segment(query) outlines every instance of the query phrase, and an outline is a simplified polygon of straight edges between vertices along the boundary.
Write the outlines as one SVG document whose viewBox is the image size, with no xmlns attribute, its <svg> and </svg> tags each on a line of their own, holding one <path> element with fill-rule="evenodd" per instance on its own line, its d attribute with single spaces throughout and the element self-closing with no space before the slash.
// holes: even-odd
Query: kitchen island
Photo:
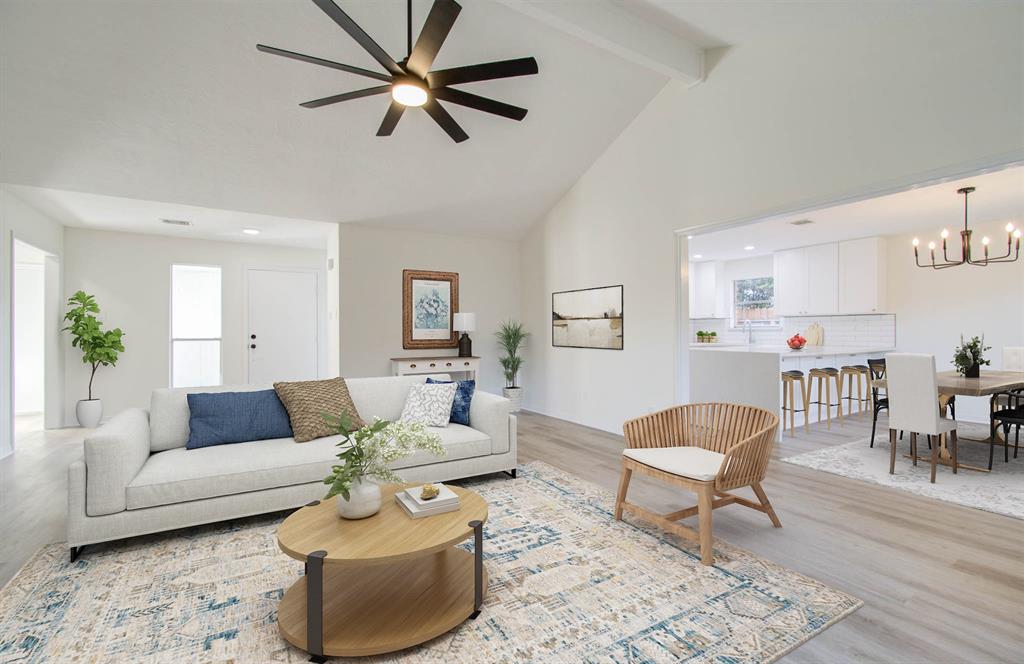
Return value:
<svg viewBox="0 0 1024 664">
<path fill-rule="evenodd" d="M 868 358 L 880 358 L 895 349 L 890 347 L 870 346 L 838 346 L 834 345 L 808 346 L 800 351 L 793 351 L 784 345 L 733 345 L 698 344 L 690 347 L 690 401 L 695 403 L 704 402 L 722 402 L 754 405 L 781 414 L 781 371 L 797 369 L 806 373 L 817 367 L 833 367 L 838 369 L 843 366 L 867 363 Z M 802 425 L 801 413 L 797 413 L 798 419 Z"/>
</svg>

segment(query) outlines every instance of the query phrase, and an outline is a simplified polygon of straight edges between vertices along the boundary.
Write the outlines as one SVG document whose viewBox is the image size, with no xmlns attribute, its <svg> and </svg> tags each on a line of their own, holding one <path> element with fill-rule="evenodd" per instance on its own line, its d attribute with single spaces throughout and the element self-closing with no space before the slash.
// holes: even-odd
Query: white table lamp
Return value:
<svg viewBox="0 0 1024 664">
<path fill-rule="evenodd" d="M 453 330 L 462 332 L 459 342 L 459 357 L 468 357 L 472 356 L 472 343 L 468 333 L 476 330 L 476 322 L 474 313 L 460 313 L 454 313 L 453 326 Z"/>
</svg>

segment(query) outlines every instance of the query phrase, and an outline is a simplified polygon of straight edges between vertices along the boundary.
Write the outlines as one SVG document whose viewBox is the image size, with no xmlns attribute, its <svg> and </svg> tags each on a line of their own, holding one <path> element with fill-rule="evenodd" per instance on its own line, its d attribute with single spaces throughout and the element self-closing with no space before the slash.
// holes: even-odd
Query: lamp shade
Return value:
<svg viewBox="0 0 1024 664">
<path fill-rule="evenodd" d="M 460 313 L 454 313 L 453 325 L 453 329 L 457 331 L 467 332 L 471 332 L 475 331 L 476 322 L 474 313 Z"/>
</svg>

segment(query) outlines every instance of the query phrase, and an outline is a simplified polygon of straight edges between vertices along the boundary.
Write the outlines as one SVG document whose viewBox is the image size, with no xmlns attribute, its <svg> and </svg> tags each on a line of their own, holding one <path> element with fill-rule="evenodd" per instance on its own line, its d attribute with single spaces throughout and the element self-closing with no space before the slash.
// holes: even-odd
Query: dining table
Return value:
<svg viewBox="0 0 1024 664">
<path fill-rule="evenodd" d="M 996 396 L 1018 389 L 1024 389 L 1024 372 L 1020 371 L 983 370 L 978 377 L 967 377 L 955 371 L 936 372 L 938 394 L 977 397 L 990 396 L 990 413 L 994 411 L 997 403 Z M 967 441 L 1003 445 L 1008 443 L 1000 440 L 997 427 L 991 421 L 989 437 L 985 439 L 958 437 L 958 441 Z M 951 455 L 947 446 L 946 436 L 940 436 L 939 463 L 952 466 Z M 884 390 L 887 385 L 886 378 L 877 378 L 872 381 L 872 386 Z M 958 467 L 989 473 L 988 469 L 958 462 Z"/>
</svg>

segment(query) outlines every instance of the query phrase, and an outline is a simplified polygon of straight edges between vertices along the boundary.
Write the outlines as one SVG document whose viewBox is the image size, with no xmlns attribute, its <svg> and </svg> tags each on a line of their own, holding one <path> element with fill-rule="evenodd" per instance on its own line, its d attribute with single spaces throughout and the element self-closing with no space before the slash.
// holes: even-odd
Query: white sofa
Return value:
<svg viewBox="0 0 1024 664">
<path fill-rule="evenodd" d="M 269 389 L 265 386 L 225 386 L 213 388 L 154 389 L 150 409 L 128 409 L 115 416 L 84 440 L 84 458 L 70 464 L 67 539 L 73 561 L 83 545 L 246 516 L 294 508 L 323 497 L 327 490 L 322 481 L 336 461 L 338 435 L 298 444 L 291 438 L 256 441 L 186 450 L 189 427 L 188 393 Z M 392 465 L 408 482 L 438 482 L 496 472 L 516 472 L 516 417 L 510 413 L 508 399 L 477 390 L 471 401 L 470 427 L 456 424 L 430 429 L 440 435 L 448 455 L 440 459 L 422 450 Z M 345 379 L 359 414 L 369 422 L 374 417 L 399 420 L 411 384 L 424 383 L 427 376 Z"/>
</svg>

